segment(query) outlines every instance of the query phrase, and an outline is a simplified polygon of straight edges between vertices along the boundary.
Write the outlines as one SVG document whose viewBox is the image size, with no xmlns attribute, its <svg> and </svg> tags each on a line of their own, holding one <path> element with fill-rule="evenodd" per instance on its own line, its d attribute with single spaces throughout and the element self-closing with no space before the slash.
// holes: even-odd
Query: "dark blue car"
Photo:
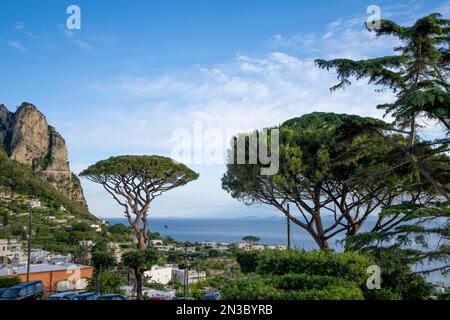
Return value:
<svg viewBox="0 0 450 320">
<path fill-rule="evenodd" d="M 94 292 L 86 292 L 78 295 L 78 300 L 95 300 L 100 296 Z"/>
<path fill-rule="evenodd" d="M 50 296 L 49 295 L 48 300 L 79 300 L 79 295 L 75 292 L 62 292 Z"/>
<path fill-rule="evenodd" d="M 0 296 L 0 300 L 41 300 L 44 293 L 44 287 L 42 281 L 31 281 L 16 285 L 12 287 L 7 288 L 1 292 Z"/>
</svg>

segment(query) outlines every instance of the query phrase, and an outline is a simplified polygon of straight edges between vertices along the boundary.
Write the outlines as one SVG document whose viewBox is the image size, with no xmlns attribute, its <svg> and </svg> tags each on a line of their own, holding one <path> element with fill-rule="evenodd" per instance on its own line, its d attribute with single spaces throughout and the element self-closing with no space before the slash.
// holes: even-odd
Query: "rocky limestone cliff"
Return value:
<svg viewBox="0 0 450 320">
<path fill-rule="evenodd" d="M 77 177 L 71 173 L 68 160 L 67 148 L 63 137 L 56 131 L 54 127 L 49 126 L 44 115 L 33 105 L 29 103 L 23 103 L 14 113 L 9 111 L 4 105 L 0 105 L 0 144 L 5 150 L 10 158 L 20 163 L 30 165 L 35 172 L 41 172 L 46 180 L 54 187 L 72 200 L 86 204 L 81 186 Z"/>
</svg>

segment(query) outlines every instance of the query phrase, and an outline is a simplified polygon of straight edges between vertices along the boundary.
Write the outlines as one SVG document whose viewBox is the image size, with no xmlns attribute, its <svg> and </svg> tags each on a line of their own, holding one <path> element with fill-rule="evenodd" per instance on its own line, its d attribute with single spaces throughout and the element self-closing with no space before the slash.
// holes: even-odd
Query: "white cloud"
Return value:
<svg viewBox="0 0 450 320">
<path fill-rule="evenodd" d="M 394 97 L 389 93 L 375 93 L 374 88 L 363 81 L 355 82 L 347 90 L 330 93 L 329 88 L 337 83 L 336 74 L 316 68 L 313 57 L 347 56 L 359 59 L 382 54 L 392 47 L 392 43 L 374 41 L 368 32 L 359 28 L 359 20 L 348 21 L 338 20 L 328 25 L 324 34 L 309 38 L 313 43 L 308 44 L 308 54 L 300 57 L 278 50 L 272 50 L 262 55 L 239 54 L 233 59 L 221 64 L 206 66 L 194 66 L 184 71 L 168 72 L 160 75 L 122 74 L 108 80 L 101 79 L 87 87 L 102 104 L 76 112 L 84 120 L 74 122 L 72 118 L 60 126 L 65 129 L 63 133 L 71 149 L 73 170 L 79 171 L 93 162 L 112 155 L 123 154 L 159 154 L 170 155 L 174 144 L 171 140 L 172 131 L 183 128 L 191 131 L 196 120 L 203 124 L 203 130 L 216 129 L 225 133 L 230 131 L 234 132 L 277 125 L 288 119 L 316 111 L 356 114 L 381 118 L 383 112 L 374 108 L 378 104 L 390 102 Z M 216 166 L 213 170 L 207 164 L 194 168 L 202 175 L 200 180 L 168 195 L 164 202 L 168 206 L 155 208 L 155 214 L 194 215 L 199 214 L 195 209 L 204 198 L 212 199 L 220 207 L 236 208 L 240 212 L 246 212 L 244 207 L 239 205 L 220 188 L 220 178 L 225 166 Z M 82 181 L 88 192 L 86 196 L 94 213 L 111 216 L 119 210 L 99 188 Z M 218 209 L 211 205 L 208 214 L 214 215 Z M 168 203 L 183 203 L 182 209 Z M 193 199 L 186 205 L 183 196 Z M 224 139 L 222 147 L 226 148 L 228 142 Z"/>
<path fill-rule="evenodd" d="M 18 41 L 16 40 L 12 40 L 8 41 L 8 43 L 9 46 L 19 50 L 23 52 L 26 52 L 27 50 L 27 48 Z"/>
<path fill-rule="evenodd" d="M 285 50 L 304 57 L 341 58 L 358 59 L 369 58 L 375 54 L 389 50 L 398 45 L 398 41 L 387 38 L 377 39 L 374 34 L 369 32 L 365 29 L 364 24 L 366 17 L 359 17 L 346 20 L 338 19 L 327 24 L 323 32 L 319 33 L 310 33 L 306 34 L 302 33 L 283 36 L 284 35 L 277 35 L 269 41 L 268 47 L 280 50 Z"/>
<path fill-rule="evenodd" d="M 63 34 L 66 39 L 70 40 L 70 41 L 81 49 L 89 53 L 93 53 L 95 51 L 92 45 L 86 41 L 82 40 L 76 35 L 74 31 L 71 30 L 66 28 L 62 25 L 59 25 L 59 29 L 63 31 Z"/>
<path fill-rule="evenodd" d="M 22 22 L 17 22 L 15 26 L 15 29 L 19 31 L 22 31 L 25 27 L 24 23 Z"/>
<path fill-rule="evenodd" d="M 199 121 L 203 124 L 204 130 L 217 129 L 224 133 L 261 128 L 276 125 L 290 118 L 314 111 L 326 111 L 342 113 L 353 113 L 368 116 L 381 117 L 382 113 L 374 107 L 378 104 L 391 101 L 392 94 L 374 94 L 374 89 L 363 82 L 357 82 L 348 89 L 331 94 L 328 89 L 337 82 L 334 74 L 317 68 L 312 59 L 302 59 L 280 52 L 272 52 L 262 56 L 254 57 L 246 55 L 238 55 L 234 60 L 224 64 L 205 67 L 195 67 L 185 72 L 169 73 L 154 77 L 122 75 L 108 81 L 100 81 L 89 86 L 90 90 L 109 107 L 102 105 L 90 110 L 76 126 L 68 123 L 63 126 L 71 129 L 68 133 L 70 141 L 85 152 L 92 150 L 108 152 L 119 150 L 124 153 L 151 153 L 162 152 L 169 155 L 173 146 L 171 135 L 174 130 L 181 128 L 192 131 L 195 122 Z M 227 146 L 223 140 L 223 149 Z"/>
<path fill-rule="evenodd" d="M 15 30 L 24 34 L 29 37 L 32 37 L 33 35 L 34 34 L 30 31 L 26 30 L 25 25 L 23 22 L 17 22 L 16 21 Z"/>
</svg>

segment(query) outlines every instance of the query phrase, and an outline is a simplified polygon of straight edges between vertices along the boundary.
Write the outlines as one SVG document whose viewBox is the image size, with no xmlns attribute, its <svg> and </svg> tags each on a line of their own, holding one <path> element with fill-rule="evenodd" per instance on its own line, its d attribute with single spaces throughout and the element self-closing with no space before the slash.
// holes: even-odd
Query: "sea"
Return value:
<svg viewBox="0 0 450 320">
<path fill-rule="evenodd" d="M 287 223 L 286 218 L 279 216 L 245 216 L 247 217 L 229 218 L 207 218 L 149 217 L 149 232 L 158 232 L 161 236 L 165 237 L 169 236 L 180 242 L 198 242 L 209 241 L 235 243 L 241 242 L 244 236 L 250 235 L 260 237 L 260 244 L 274 244 L 287 245 Z M 307 232 L 291 222 L 291 246 L 296 249 L 313 250 L 317 250 L 318 246 Z M 329 244 L 331 248 L 337 251 L 343 251 L 342 241 L 344 237 L 343 232 L 330 239 Z M 444 281 L 450 287 L 450 276 L 437 273 L 427 275 L 428 281 Z M 376 216 L 370 216 L 361 231 L 368 231 L 373 227 L 376 222 Z M 128 222 L 126 218 L 104 218 L 111 224 L 116 224 L 121 223 L 128 226 Z M 323 223 L 325 227 L 334 222 L 333 216 L 323 216 Z M 427 266 L 419 266 L 416 268 L 420 269 Z M 437 266 L 433 263 L 432 267 Z"/>
<path fill-rule="evenodd" d="M 163 236 L 169 236 L 181 242 L 198 242 L 209 241 L 235 243 L 241 242 L 244 236 L 250 235 L 259 237 L 262 244 L 287 244 L 287 222 L 285 218 L 277 216 L 259 217 L 219 218 L 156 218 L 149 217 L 149 228 L 150 232 L 158 232 Z M 296 248 L 308 250 L 317 249 L 317 246 L 313 239 L 303 230 L 291 222 L 291 245 Z M 107 218 L 106 220 L 112 224 L 120 223 L 128 225 L 127 218 Z M 338 250 L 341 246 L 335 240 L 341 240 L 344 236 L 338 235 L 329 243 L 332 248 Z M 332 217 L 325 217 L 325 226 L 333 221 Z M 369 223 L 366 228 L 369 228 L 373 223 Z"/>
</svg>

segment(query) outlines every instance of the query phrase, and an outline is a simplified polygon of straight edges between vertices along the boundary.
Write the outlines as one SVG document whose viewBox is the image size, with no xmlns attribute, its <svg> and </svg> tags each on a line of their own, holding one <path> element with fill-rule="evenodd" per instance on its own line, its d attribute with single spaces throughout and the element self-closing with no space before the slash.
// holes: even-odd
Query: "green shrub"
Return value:
<svg viewBox="0 0 450 320">
<path fill-rule="evenodd" d="M 394 289 L 388 288 L 382 288 L 380 289 L 370 290 L 366 290 L 364 293 L 366 299 L 369 300 L 402 300 L 402 294 L 393 290 Z"/>
<path fill-rule="evenodd" d="M 258 275 L 254 275 L 246 278 L 233 280 L 226 283 L 222 289 L 221 293 L 222 299 L 229 300 L 279 300 L 283 298 L 283 293 L 271 285 L 267 284 L 267 279 L 264 278 Z"/>
<path fill-rule="evenodd" d="M 324 289 L 316 289 L 301 291 L 292 291 L 287 293 L 285 297 L 286 299 L 295 300 L 364 300 L 364 296 L 362 291 L 359 287 L 351 286 L 349 287 L 331 287 Z"/>
<path fill-rule="evenodd" d="M 0 277 L 0 288 L 5 288 L 14 286 L 21 283 L 22 282 L 20 278 L 16 276 L 17 277 Z"/>
<path fill-rule="evenodd" d="M 25 237 L 27 234 L 26 230 L 21 226 L 16 226 L 11 229 L 11 234 L 14 236 Z"/>
<path fill-rule="evenodd" d="M 366 269 L 371 263 L 370 257 L 355 253 L 335 253 L 331 251 L 306 251 L 289 250 L 285 251 L 267 251 L 259 254 L 258 265 L 255 272 L 263 275 L 268 274 L 281 275 L 290 273 L 303 274 L 310 274 L 328 276 L 333 276 L 346 279 L 358 283 L 363 283 L 367 277 Z"/>
<path fill-rule="evenodd" d="M 5 187 L 12 192 L 18 193 L 22 195 L 32 196 L 41 199 L 49 206 L 57 209 L 62 205 L 70 212 L 93 220 L 94 218 L 88 211 L 87 207 L 82 204 L 73 201 L 59 192 L 48 183 L 44 181 L 46 180 L 38 173 L 33 172 L 31 166 L 20 164 L 10 159 L 9 158 L 3 148 L 0 147 L 0 185 Z M 14 212 L 20 212 L 20 210 L 14 210 Z M 26 206 L 24 210 L 29 210 Z"/>
<path fill-rule="evenodd" d="M 126 225 L 119 223 L 117 224 L 109 225 L 108 230 L 110 233 L 119 235 L 129 233 L 129 227 L 126 226 Z"/>
<path fill-rule="evenodd" d="M 256 269 L 258 265 L 259 257 L 259 253 L 255 251 L 242 251 L 240 250 L 236 252 L 236 259 L 243 273 L 249 273 L 256 272 Z"/>
<path fill-rule="evenodd" d="M 100 292 L 103 294 L 124 294 L 125 292 L 120 288 L 127 283 L 126 277 L 122 276 L 115 272 L 108 270 L 104 270 L 100 275 L 100 280 L 99 278 L 100 286 Z M 95 277 L 90 279 L 87 289 L 89 291 L 95 291 Z"/>
<path fill-rule="evenodd" d="M 357 285 L 347 280 L 340 278 L 329 276 L 314 275 L 302 274 L 286 274 L 288 275 L 277 276 L 273 276 L 271 281 L 276 288 L 287 291 L 321 289 L 322 289 L 334 286 L 335 287 L 342 287 L 351 286 L 356 287 Z"/>
</svg>

